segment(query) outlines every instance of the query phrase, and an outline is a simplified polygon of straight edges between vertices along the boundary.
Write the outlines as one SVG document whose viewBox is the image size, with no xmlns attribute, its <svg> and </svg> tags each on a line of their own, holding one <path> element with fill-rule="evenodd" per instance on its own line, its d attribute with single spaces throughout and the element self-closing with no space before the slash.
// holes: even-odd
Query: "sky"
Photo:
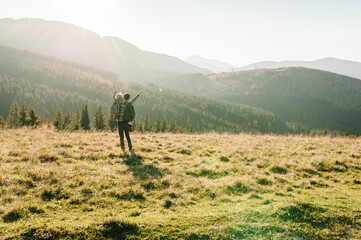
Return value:
<svg viewBox="0 0 361 240">
<path fill-rule="evenodd" d="M 0 0 L 0 18 L 11 18 L 16 19 L 28 17 L 66 22 L 95 32 L 101 36 L 115 36 L 131 43 L 143 50 L 166 54 L 184 59 L 196 54 L 209 59 L 217 59 L 231 64 L 238 67 L 262 61 L 300 60 L 309 61 L 327 57 L 332 57 L 361 62 L 361 1 L 357 0 L 182 0 Z"/>
</svg>

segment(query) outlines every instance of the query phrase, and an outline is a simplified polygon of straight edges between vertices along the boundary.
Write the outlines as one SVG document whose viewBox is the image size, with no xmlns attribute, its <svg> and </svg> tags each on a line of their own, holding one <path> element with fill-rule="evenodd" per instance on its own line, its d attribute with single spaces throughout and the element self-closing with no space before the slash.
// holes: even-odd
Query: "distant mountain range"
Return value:
<svg viewBox="0 0 361 240">
<path fill-rule="evenodd" d="M 8 46 L 74 62 L 118 73 L 122 79 L 129 81 L 138 81 L 143 82 L 152 81 L 158 77 L 174 74 L 182 74 L 199 73 L 208 74 L 212 72 L 207 69 L 200 68 L 187 63 L 175 57 L 151 52 L 144 51 L 125 41 L 115 37 L 101 37 L 95 33 L 66 23 L 53 21 L 47 21 L 39 19 L 22 19 L 16 20 L 8 19 L 0 19 L 0 45 Z"/>
<path fill-rule="evenodd" d="M 266 69 L 272 69 L 286 67 L 303 67 L 322 70 L 340 74 L 347 76 L 356 78 L 361 79 L 361 62 L 358 62 L 338 59 L 329 57 L 330 58 L 325 58 L 313 61 L 280 61 L 282 62 L 266 61 L 257 63 L 245 66 L 236 70 L 245 70 Z"/>
<path fill-rule="evenodd" d="M 200 74 L 192 74 L 163 79 L 162 84 L 165 86 L 174 88 L 184 92 L 205 96 L 230 102 L 249 105 L 261 108 L 274 113 L 285 121 L 291 122 L 295 122 L 309 129 L 324 129 L 337 130 L 343 132 L 361 134 L 361 81 L 357 79 L 329 72 L 319 70 L 300 67 L 288 67 L 290 68 L 268 69 L 264 69 L 217 74 L 205 76 Z"/>
<path fill-rule="evenodd" d="M 184 60 L 186 62 L 195 66 L 202 68 L 208 69 L 213 72 L 216 73 L 228 72 L 232 71 L 232 69 L 237 68 L 228 63 L 223 62 L 215 59 L 208 59 L 198 56 L 194 55 L 194 56 L 188 58 Z"/>
<path fill-rule="evenodd" d="M 326 58 L 319 59 L 314 61 L 282 61 L 278 62 L 274 61 L 265 61 L 252 64 L 241 67 L 236 67 L 218 60 L 214 59 L 208 59 L 198 56 L 193 56 L 184 60 L 184 61 L 198 67 L 208 69 L 213 72 L 218 74 L 219 73 L 237 71 L 251 70 L 262 69 L 274 69 L 286 67 L 302 67 L 315 69 L 327 71 L 340 74 L 347 76 L 356 78 L 361 79 L 361 62 L 352 61 L 339 59 L 330 57 Z"/>
</svg>

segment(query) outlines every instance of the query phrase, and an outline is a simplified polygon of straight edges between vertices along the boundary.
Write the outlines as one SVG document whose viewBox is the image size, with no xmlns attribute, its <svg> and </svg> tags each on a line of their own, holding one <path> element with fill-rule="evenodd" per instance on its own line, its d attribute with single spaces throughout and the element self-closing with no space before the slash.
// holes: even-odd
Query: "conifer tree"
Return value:
<svg viewBox="0 0 361 240">
<path fill-rule="evenodd" d="M 188 132 L 192 133 L 194 130 L 190 120 L 189 115 L 186 122 L 186 127 L 185 127 L 187 132 Z"/>
<path fill-rule="evenodd" d="M 144 119 L 143 126 L 143 131 L 146 132 L 150 132 L 151 130 L 151 125 L 148 114 L 146 114 Z"/>
<path fill-rule="evenodd" d="M 115 131 L 115 130 L 117 126 L 117 124 L 114 120 L 114 115 L 109 112 L 108 121 L 108 126 L 109 128 L 112 132 Z"/>
<path fill-rule="evenodd" d="M 75 131 L 80 129 L 80 110 L 77 110 L 76 113 L 74 113 L 72 114 L 71 127 L 72 130 L 76 130 Z"/>
<path fill-rule="evenodd" d="M 105 116 L 102 109 L 101 105 L 99 105 L 95 114 L 94 122 L 94 126 L 96 130 L 104 130 L 106 126 Z"/>
<path fill-rule="evenodd" d="M 55 118 L 53 124 L 56 129 L 61 130 L 63 125 L 63 119 L 62 115 L 61 110 L 59 107 L 57 111 L 55 114 Z"/>
<path fill-rule="evenodd" d="M 158 118 L 154 121 L 153 128 L 153 132 L 160 132 L 161 122 Z"/>
<path fill-rule="evenodd" d="M 44 117 L 42 113 L 40 113 L 38 119 L 38 125 L 43 125 L 44 123 Z"/>
<path fill-rule="evenodd" d="M 39 118 L 36 111 L 34 107 L 33 107 L 29 110 L 29 114 L 28 123 L 30 126 L 35 126 L 39 125 L 39 121 L 38 120 Z"/>
<path fill-rule="evenodd" d="M 172 117 L 169 123 L 167 130 L 170 132 L 176 132 L 176 125 L 177 127 L 176 122 L 174 115 L 172 115 Z"/>
<path fill-rule="evenodd" d="M 68 109 L 64 116 L 63 122 L 62 129 L 67 129 L 67 130 L 71 128 L 71 121 L 70 110 Z"/>
<path fill-rule="evenodd" d="M 23 103 L 21 107 L 20 106 L 19 115 L 19 125 L 22 126 L 28 125 L 27 116 L 27 109 L 25 105 Z"/>
<path fill-rule="evenodd" d="M 3 127 L 5 125 L 5 121 L 3 117 L 0 115 L 0 127 Z"/>
<path fill-rule="evenodd" d="M 88 110 L 88 106 L 87 104 L 83 104 L 82 107 L 80 123 L 81 128 L 84 130 L 90 130 L 90 119 Z"/>
<path fill-rule="evenodd" d="M 143 132 L 143 126 L 142 122 L 139 122 L 135 120 L 132 122 L 133 128 L 133 129 L 139 132 Z"/>
<path fill-rule="evenodd" d="M 14 100 L 11 104 L 10 106 L 9 113 L 7 117 L 7 123 L 10 128 L 14 128 L 19 126 L 19 113 L 18 104 L 16 100 Z"/>
<path fill-rule="evenodd" d="M 160 129 L 161 132 L 165 132 L 167 130 L 167 126 L 168 124 L 167 120 L 165 116 L 163 116 L 163 118 L 161 122 Z"/>
</svg>

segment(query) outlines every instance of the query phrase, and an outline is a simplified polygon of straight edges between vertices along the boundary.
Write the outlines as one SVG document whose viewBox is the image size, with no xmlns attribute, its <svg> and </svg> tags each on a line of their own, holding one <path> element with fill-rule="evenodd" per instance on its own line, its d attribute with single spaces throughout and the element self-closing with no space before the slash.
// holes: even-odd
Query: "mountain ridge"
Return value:
<svg viewBox="0 0 361 240">
<path fill-rule="evenodd" d="M 225 72 L 232 71 L 233 68 L 237 68 L 236 67 L 231 65 L 231 64 L 215 59 L 207 59 L 197 55 L 194 55 L 190 57 L 184 60 L 184 61 L 196 66 L 208 69 L 215 73 Z"/>
<path fill-rule="evenodd" d="M 264 61 L 248 65 L 236 69 L 241 71 L 245 70 L 264 69 L 262 68 L 268 69 L 272 69 L 286 67 L 303 67 L 317 69 L 335 73 L 359 79 L 361 79 L 361 62 L 341 59 L 336 58 L 332 57 L 324 57 L 326 58 L 317 59 L 313 61 L 288 61 L 290 60 L 282 61 Z"/>
<path fill-rule="evenodd" d="M 66 60 L 117 73 L 124 79 L 131 81 L 147 82 L 153 80 L 159 76 L 175 73 L 197 73 L 208 74 L 212 72 L 189 64 L 175 57 L 143 50 L 128 42 L 119 38 L 110 36 L 102 37 L 96 33 L 88 30 L 68 23 L 57 21 L 48 21 L 40 19 L 24 18 L 16 20 L 7 18 L 8 19 L 0 19 L 0 45 L 8 46 Z"/>
</svg>

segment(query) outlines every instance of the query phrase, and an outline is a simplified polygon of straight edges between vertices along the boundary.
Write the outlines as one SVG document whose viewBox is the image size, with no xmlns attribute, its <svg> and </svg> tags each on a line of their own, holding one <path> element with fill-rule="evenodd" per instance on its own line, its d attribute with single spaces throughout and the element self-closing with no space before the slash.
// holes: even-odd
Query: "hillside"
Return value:
<svg viewBox="0 0 361 240">
<path fill-rule="evenodd" d="M 361 134 L 361 81 L 357 79 L 319 70 L 303 68 L 297 68 L 265 69 L 229 73 L 205 76 L 198 74 L 189 75 L 163 79 L 162 84 L 185 92 L 206 96 L 231 102 L 249 105 L 261 108 L 272 112 L 286 121 L 298 123 L 309 129 L 316 128 L 323 129 L 325 128 L 355 134 Z"/>
<path fill-rule="evenodd" d="M 361 62 L 345 60 L 334 58 L 328 57 L 330 58 L 324 58 L 313 61 L 283 61 L 279 62 L 271 61 L 266 61 L 248 65 L 238 69 L 238 70 L 242 70 L 267 69 L 273 69 L 285 67 L 303 67 L 322 70 L 331 72 L 351 77 L 357 78 L 361 80 Z"/>
<path fill-rule="evenodd" d="M 8 114 L 10 103 L 15 99 L 20 103 L 32 104 L 46 117 L 53 117 L 57 109 L 61 108 L 64 112 L 68 109 L 72 112 L 77 111 L 83 103 L 89 104 L 90 114 L 94 114 L 99 104 L 106 110 L 110 109 L 112 101 L 112 95 L 115 90 L 129 91 L 134 96 L 140 89 L 145 88 L 146 92 L 136 103 L 136 121 L 141 122 L 147 113 L 152 123 L 158 119 L 165 117 L 169 120 L 174 116 L 178 125 L 184 127 L 189 119 L 194 130 L 201 132 L 205 131 L 234 132 L 249 131 L 253 129 L 266 133 L 270 132 L 279 133 L 299 132 L 298 128 L 289 125 L 271 113 L 260 109 L 208 99 L 187 94 L 183 94 L 173 90 L 163 89 L 150 85 L 146 87 L 135 83 L 126 83 L 120 80 L 116 74 L 95 69 L 24 51 L 0 46 L 0 113 L 5 119 Z"/>
<path fill-rule="evenodd" d="M 121 39 L 114 37 L 101 37 L 95 33 L 63 22 L 49 21 L 26 18 L 17 20 L 9 19 L 0 19 L 0 44 L 49 56 L 98 68 L 117 73 L 124 79 L 128 81 L 136 81 L 145 82 L 152 81 L 159 76 L 178 73 L 211 73 L 211 71 L 199 68 L 184 62 L 179 59 L 174 57 L 156 53 L 144 51 L 129 43 Z"/>
<path fill-rule="evenodd" d="M 1 188 L 0 203 L 0 235 L 5 239 L 321 239 L 361 239 L 361 200 L 359 196 L 361 185 L 360 138 L 345 138 L 286 136 L 267 136 L 215 134 L 192 135 L 178 134 L 132 134 L 136 156 L 120 154 L 117 133 L 101 132 L 61 132 L 48 129 L 24 129 L 0 130 L 0 184 Z"/>
</svg>

